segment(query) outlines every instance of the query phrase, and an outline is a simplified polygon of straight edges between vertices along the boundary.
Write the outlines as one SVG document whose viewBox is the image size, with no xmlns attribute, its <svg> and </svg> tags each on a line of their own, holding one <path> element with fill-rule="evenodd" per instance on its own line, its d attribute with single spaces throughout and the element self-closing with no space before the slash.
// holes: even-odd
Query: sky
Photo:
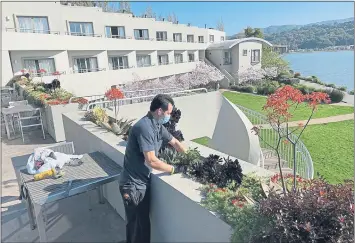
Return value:
<svg viewBox="0 0 355 243">
<path fill-rule="evenodd" d="M 147 6 L 151 6 L 153 10 L 156 14 L 165 16 L 174 11 L 180 23 L 191 23 L 192 26 L 204 27 L 206 23 L 208 27 L 215 27 L 218 20 L 222 18 L 228 36 L 239 32 L 248 26 L 263 28 L 272 25 L 301 24 L 305 24 L 329 20 L 354 17 L 354 2 L 131 2 L 131 8 L 134 14 L 139 15 L 143 13 Z"/>
</svg>

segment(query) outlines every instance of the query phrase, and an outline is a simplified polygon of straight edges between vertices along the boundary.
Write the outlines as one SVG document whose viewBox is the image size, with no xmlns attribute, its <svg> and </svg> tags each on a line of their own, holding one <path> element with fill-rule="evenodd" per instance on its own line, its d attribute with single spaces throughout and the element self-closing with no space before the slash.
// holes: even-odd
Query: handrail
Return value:
<svg viewBox="0 0 355 243">
<path fill-rule="evenodd" d="M 262 135 L 263 140 L 259 139 L 261 148 L 270 148 L 270 146 L 266 144 L 265 139 L 269 144 L 276 143 L 278 137 L 277 128 L 270 125 L 268 121 L 266 116 L 257 112 L 236 104 L 237 107 L 246 115 L 253 125 L 263 125 L 260 132 Z M 313 162 L 310 154 L 308 150 L 302 141 L 298 140 L 296 147 L 296 172 L 301 176 L 308 179 L 312 179 L 314 175 L 314 171 Z M 289 168 L 293 169 L 293 145 L 290 143 L 286 144 L 281 142 L 280 149 L 280 155 L 282 160 L 285 160 Z M 296 141 L 298 137 L 293 134 L 290 134 L 290 140 Z M 286 134 L 285 126 L 283 129 L 282 133 Z"/>
<path fill-rule="evenodd" d="M 153 89 L 139 90 L 123 91 L 123 92 L 125 96 L 129 96 L 132 92 L 133 94 L 137 93 L 138 95 L 143 92 L 152 92 L 157 91 L 155 94 L 155 95 L 162 92 L 163 92 L 164 94 L 165 90 L 177 89 L 178 91 L 182 90 L 182 88 L 174 87 L 168 87 L 164 88 L 157 88 Z M 73 103 L 72 102 L 73 99 L 84 98 L 95 98 L 92 100 L 105 98 L 105 94 L 97 94 L 99 95 L 82 96 L 78 96 L 72 97 L 69 99 L 69 103 Z M 133 97 L 128 97 L 131 98 Z"/>
<path fill-rule="evenodd" d="M 141 96 L 137 97 L 127 98 L 117 100 L 119 104 L 118 104 L 119 106 L 126 105 L 127 105 L 126 101 L 129 101 L 128 105 L 129 104 L 133 104 L 133 101 L 136 100 L 140 100 L 149 98 L 153 98 L 157 95 L 155 94 L 153 95 Z M 107 108 L 109 107 L 109 104 L 113 104 L 115 102 L 111 100 L 106 100 L 104 101 L 91 103 L 87 106 L 86 110 L 90 110 L 91 109 L 97 105 L 103 105 L 103 107 Z M 173 92 L 165 93 L 164 94 L 170 95 L 181 94 L 190 93 L 198 91 L 203 91 L 207 93 L 208 92 L 206 88 L 200 88 L 196 89 L 186 90 Z M 106 103 L 108 106 L 105 106 Z"/>
<path fill-rule="evenodd" d="M 33 33 L 48 34 L 52 34 L 59 35 L 60 33 L 60 31 L 43 30 L 30 29 L 20 28 L 5 28 L 6 32 L 13 31 L 23 33 Z"/>
</svg>

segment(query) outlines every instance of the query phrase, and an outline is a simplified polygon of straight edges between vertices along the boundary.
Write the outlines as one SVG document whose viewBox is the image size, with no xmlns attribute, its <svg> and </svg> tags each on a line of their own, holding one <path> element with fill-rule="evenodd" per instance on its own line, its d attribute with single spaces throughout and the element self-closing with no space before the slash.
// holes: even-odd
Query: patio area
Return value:
<svg viewBox="0 0 355 243">
<path fill-rule="evenodd" d="M 109 203 L 99 204 L 99 199 L 97 191 L 95 190 L 88 193 L 85 193 L 46 205 L 47 225 L 46 229 L 47 233 L 48 241 L 53 242 L 119 242 L 125 240 L 125 222 L 111 206 Z M 53 139 L 48 135 L 44 141 L 40 130 L 31 132 L 27 136 L 26 144 L 20 138 L 12 140 L 2 139 L 2 202 L 1 206 L 2 216 L 1 220 L 2 226 L 2 242 L 37 242 L 39 238 L 37 229 L 31 230 L 28 216 L 25 204 L 18 200 L 19 194 L 19 188 L 16 176 L 15 170 L 20 167 L 26 165 L 27 159 L 24 161 L 24 155 L 32 153 L 34 148 L 46 146 L 54 143 Z"/>
</svg>

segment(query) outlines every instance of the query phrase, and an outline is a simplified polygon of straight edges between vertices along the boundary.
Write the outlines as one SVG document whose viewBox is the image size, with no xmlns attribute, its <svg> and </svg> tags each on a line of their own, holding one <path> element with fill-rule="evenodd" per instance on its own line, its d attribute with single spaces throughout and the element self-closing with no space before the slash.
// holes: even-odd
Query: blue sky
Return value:
<svg viewBox="0 0 355 243">
<path fill-rule="evenodd" d="M 299 24 L 305 24 L 327 20 L 346 18 L 350 17 L 354 17 L 354 2 L 131 2 L 132 11 L 137 15 L 143 13 L 147 6 L 151 6 L 155 13 L 164 15 L 173 12 L 177 15 L 180 23 L 190 23 L 195 26 L 204 27 L 205 23 L 209 27 L 215 27 L 218 20 L 222 17 L 227 35 L 238 33 L 247 26 L 258 27 L 262 28 L 272 25 Z"/>
</svg>

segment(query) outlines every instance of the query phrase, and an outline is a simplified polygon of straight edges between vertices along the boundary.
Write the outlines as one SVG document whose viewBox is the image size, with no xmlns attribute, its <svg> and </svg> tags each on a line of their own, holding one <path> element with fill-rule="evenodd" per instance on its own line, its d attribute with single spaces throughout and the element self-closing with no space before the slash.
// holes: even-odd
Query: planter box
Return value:
<svg viewBox="0 0 355 243">
<path fill-rule="evenodd" d="M 78 110 L 79 103 L 73 103 L 69 104 L 59 105 L 50 106 L 46 106 L 41 109 L 44 129 L 56 142 L 61 142 L 66 140 L 64 130 L 62 116 L 63 112 L 64 113 L 76 111 Z M 22 98 L 23 96 L 24 90 L 25 90 L 23 86 L 19 86 L 19 94 Z M 37 104 L 33 104 L 31 105 L 35 105 Z"/>
<path fill-rule="evenodd" d="M 152 242 L 229 242 L 232 232 L 232 228 L 214 214 L 200 205 L 201 197 L 199 190 L 201 184 L 194 181 L 179 174 L 173 175 L 167 175 L 164 173 L 153 171 L 152 176 L 151 221 L 151 238 Z M 123 162 L 126 142 L 115 135 L 99 127 L 91 122 L 82 120 L 84 112 L 77 112 L 63 114 L 63 121 L 66 139 L 74 142 L 76 152 L 80 154 L 96 151 L 100 151 L 104 153 L 119 165 L 123 166 Z M 123 204 L 119 190 L 117 181 L 109 184 L 104 188 L 104 195 L 108 201 L 116 210 L 124 220 L 125 214 Z M 239 160 L 244 173 L 256 172 L 258 175 L 269 176 L 273 173 L 244 161 Z M 212 153 L 227 157 L 227 155 L 203 146 L 188 141 L 185 145 L 198 148 L 202 156 L 207 156 Z"/>
</svg>

